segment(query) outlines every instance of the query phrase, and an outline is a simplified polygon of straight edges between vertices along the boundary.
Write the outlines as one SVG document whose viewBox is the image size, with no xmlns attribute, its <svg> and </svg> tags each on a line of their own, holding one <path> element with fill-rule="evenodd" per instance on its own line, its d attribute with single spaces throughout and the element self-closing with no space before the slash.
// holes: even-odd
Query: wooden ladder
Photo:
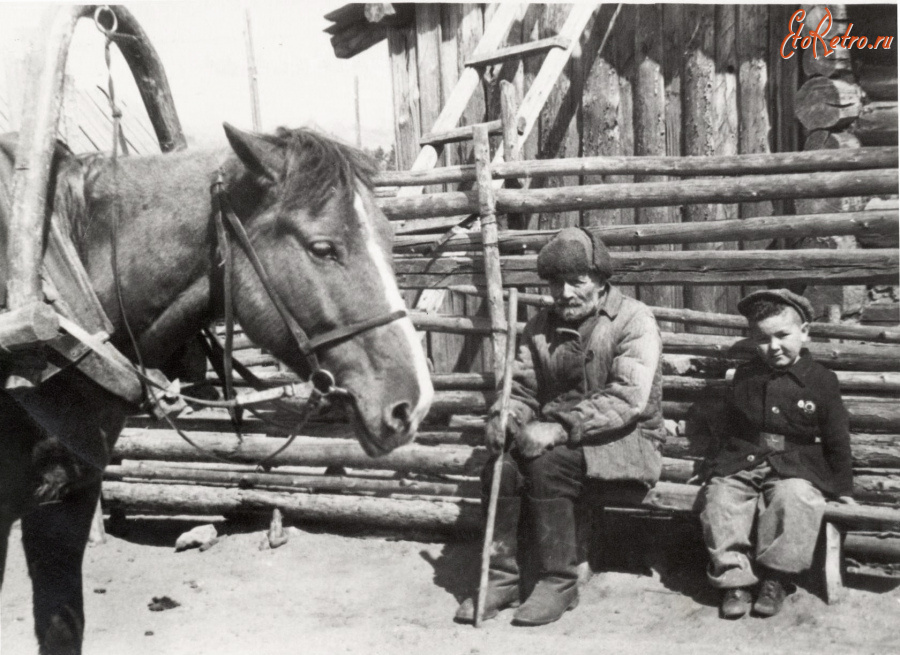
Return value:
<svg viewBox="0 0 900 655">
<path fill-rule="evenodd" d="M 544 54 L 544 61 L 518 108 L 515 119 L 518 135 L 517 141 L 511 149 L 506 148 L 513 158 L 517 158 L 531 133 L 551 92 L 579 42 L 595 11 L 599 8 L 598 4 L 574 4 L 557 36 L 508 47 L 501 47 L 514 21 L 521 15 L 522 5 L 515 3 L 501 3 L 485 28 L 483 35 L 440 113 L 430 130 L 420 141 L 422 148 L 409 171 L 422 171 L 434 168 L 444 145 L 472 138 L 473 126 L 456 127 L 469 101 L 478 87 L 484 67 L 527 56 Z M 436 312 L 444 304 L 446 289 L 425 289 L 419 296 L 414 309 L 429 312 Z M 402 197 L 422 194 L 423 186 L 400 187 L 397 195 Z M 498 145 L 492 163 L 504 161 L 504 146 L 502 142 Z M 487 123 L 488 133 L 499 134 L 501 130 L 500 120 Z M 503 180 L 495 180 L 492 185 L 497 188 L 503 184 Z"/>
</svg>

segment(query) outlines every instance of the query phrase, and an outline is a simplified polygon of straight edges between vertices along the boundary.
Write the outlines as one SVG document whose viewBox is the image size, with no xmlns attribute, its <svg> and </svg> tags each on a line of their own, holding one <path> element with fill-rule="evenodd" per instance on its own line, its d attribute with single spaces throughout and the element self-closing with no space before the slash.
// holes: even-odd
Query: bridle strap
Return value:
<svg viewBox="0 0 900 655">
<path fill-rule="evenodd" d="M 310 377 L 321 369 L 316 354 L 316 350 L 408 316 L 407 311 L 403 309 L 347 325 L 337 327 L 311 339 L 288 311 L 273 285 L 242 224 L 231 208 L 225 191 L 222 171 L 218 170 L 217 178 L 211 190 L 215 199 L 217 221 L 228 226 L 251 263 L 265 290 L 283 321 L 292 335 L 300 352 L 304 355 L 309 368 Z M 226 341 L 227 341 L 229 319 L 233 323 L 233 316 L 226 315 Z M 230 302 L 230 285 L 226 284 L 225 297 Z M 226 342 L 226 354 L 231 350 Z"/>
<path fill-rule="evenodd" d="M 216 214 L 219 221 L 227 221 L 227 225 L 248 258 L 269 297 L 282 320 L 294 339 L 298 348 L 305 358 L 311 374 L 320 368 L 317 357 L 308 337 L 302 328 L 288 311 L 271 282 L 270 278 L 258 256 L 242 224 L 231 208 L 224 190 L 224 183 L 221 171 L 219 171 L 213 187 L 213 194 L 218 210 Z"/>
<path fill-rule="evenodd" d="M 336 328 L 325 333 L 309 339 L 310 346 L 315 350 L 325 346 L 354 336 L 361 333 L 406 317 L 407 313 L 405 309 L 393 312 L 379 317 L 375 317 L 367 320 Z"/>
</svg>

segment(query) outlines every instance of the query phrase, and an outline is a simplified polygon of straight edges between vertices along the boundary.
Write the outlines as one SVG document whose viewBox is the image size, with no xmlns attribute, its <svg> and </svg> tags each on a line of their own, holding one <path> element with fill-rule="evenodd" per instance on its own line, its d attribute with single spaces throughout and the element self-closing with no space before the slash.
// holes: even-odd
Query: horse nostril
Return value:
<svg viewBox="0 0 900 655">
<path fill-rule="evenodd" d="M 393 429 L 397 431 L 404 431 L 408 429 L 410 422 L 410 403 L 404 401 L 394 405 L 390 410 L 389 414 L 386 418 L 386 423 Z"/>
</svg>

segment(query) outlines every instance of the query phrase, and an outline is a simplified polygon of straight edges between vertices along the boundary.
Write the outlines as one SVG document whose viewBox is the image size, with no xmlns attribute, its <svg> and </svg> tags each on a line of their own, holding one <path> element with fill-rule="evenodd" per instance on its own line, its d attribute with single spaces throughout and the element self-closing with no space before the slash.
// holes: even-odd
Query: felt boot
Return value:
<svg viewBox="0 0 900 655">
<path fill-rule="evenodd" d="M 535 626 L 551 623 L 559 619 L 567 610 L 574 609 L 578 603 L 578 545 L 573 501 L 562 498 L 541 500 L 529 499 L 530 507 L 535 523 L 535 533 L 537 557 L 540 569 L 539 580 L 532 593 L 516 612 L 513 619 L 514 625 Z"/>
<path fill-rule="evenodd" d="M 520 575 L 517 560 L 517 546 L 519 519 L 521 508 L 521 501 L 519 497 L 501 497 L 498 501 L 489 568 L 488 585 L 483 616 L 485 620 L 494 618 L 504 609 L 518 605 L 520 601 L 519 586 Z M 462 623 L 474 623 L 477 588 L 475 593 L 461 603 L 453 620 Z"/>
</svg>

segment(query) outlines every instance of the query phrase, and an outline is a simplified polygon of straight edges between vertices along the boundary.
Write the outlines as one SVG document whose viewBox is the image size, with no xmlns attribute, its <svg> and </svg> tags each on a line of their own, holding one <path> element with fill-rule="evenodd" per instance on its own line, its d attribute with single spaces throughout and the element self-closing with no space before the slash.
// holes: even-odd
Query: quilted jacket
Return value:
<svg viewBox="0 0 900 655">
<path fill-rule="evenodd" d="M 574 328 L 568 326 L 551 310 L 543 310 L 528 322 L 516 357 L 511 407 L 512 419 L 521 426 L 531 420 L 556 420 L 568 430 L 570 446 L 583 445 L 588 477 L 610 481 L 636 481 L 651 486 L 658 480 L 662 461 L 660 449 L 665 436 L 661 406 L 662 392 L 660 361 L 662 342 L 655 319 L 647 306 L 608 286 L 596 313 Z"/>
</svg>

